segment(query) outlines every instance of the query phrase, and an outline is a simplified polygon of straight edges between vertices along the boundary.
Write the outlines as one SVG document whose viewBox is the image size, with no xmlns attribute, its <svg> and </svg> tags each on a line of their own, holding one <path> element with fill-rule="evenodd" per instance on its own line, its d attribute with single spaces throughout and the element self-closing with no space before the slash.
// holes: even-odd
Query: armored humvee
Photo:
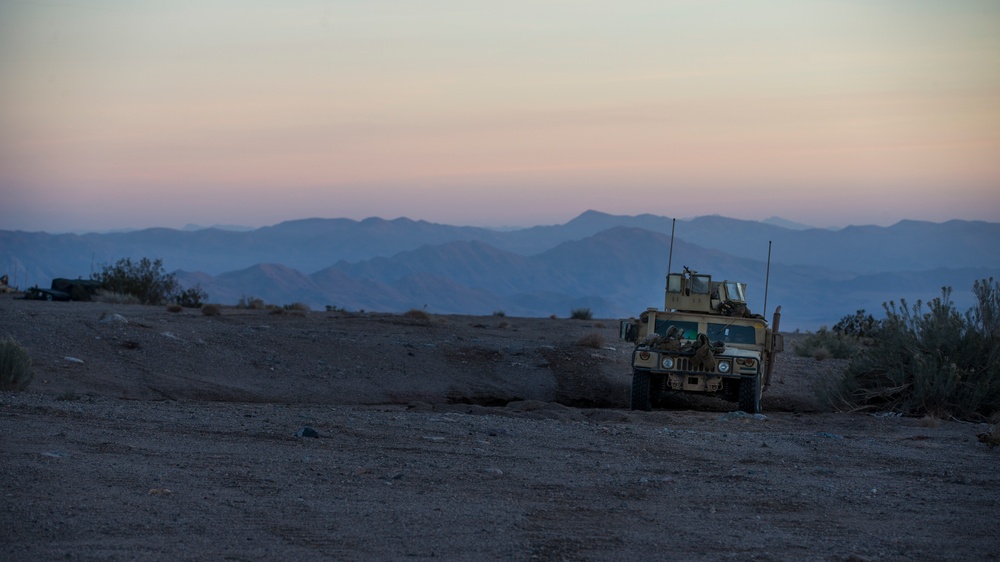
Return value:
<svg viewBox="0 0 1000 562">
<path fill-rule="evenodd" d="M 630 403 L 632 410 L 650 410 L 669 392 L 684 392 L 716 395 L 739 404 L 739 410 L 749 413 L 760 413 L 761 395 L 769 384 L 776 354 L 783 350 L 783 338 L 777 331 L 780 318 L 780 306 L 775 310 L 772 328 L 760 314 L 751 314 L 746 302 L 744 283 L 729 281 L 713 281 L 710 275 L 701 274 L 685 267 L 683 273 L 670 273 L 667 278 L 664 310 L 649 308 L 637 318 L 621 321 L 620 338 L 635 343 L 632 359 L 633 376 Z"/>
</svg>

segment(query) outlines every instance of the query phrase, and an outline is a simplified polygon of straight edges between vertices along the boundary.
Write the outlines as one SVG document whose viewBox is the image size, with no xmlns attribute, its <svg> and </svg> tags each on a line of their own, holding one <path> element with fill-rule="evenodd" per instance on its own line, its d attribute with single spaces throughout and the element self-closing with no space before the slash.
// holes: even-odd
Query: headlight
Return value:
<svg viewBox="0 0 1000 562">
<path fill-rule="evenodd" d="M 661 362 L 661 364 L 662 368 L 667 369 L 672 369 L 674 365 L 674 362 L 672 358 L 668 357 L 664 357 Z"/>
<path fill-rule="evenodd" d="M 724 362 L 719 362 L 717 368 L 720 373 L 728 373 L 730 370 L 730 364 L 729 362 L 723 361 Z"/>
</svg>

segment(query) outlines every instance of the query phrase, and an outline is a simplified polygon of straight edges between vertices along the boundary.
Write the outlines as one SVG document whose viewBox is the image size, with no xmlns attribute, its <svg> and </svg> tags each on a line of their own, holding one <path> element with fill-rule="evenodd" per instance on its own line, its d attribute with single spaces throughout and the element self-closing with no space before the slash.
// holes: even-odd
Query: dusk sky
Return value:
<svg viewBox="0 0 1000 562">
<path fill-rule="evenodd" d="M 759 221 L 775 215 L 810 225 L 891 224 L 903 219 L 942 221 L 956 218 L 1000 222 L 1000 3 L 994 0 L 512 1 L 294 1 L 0 0 L 0 229 L 63 231 L 220 224 L 262 226 L 304 217 L 407 217 L 449 224 L 507 226 L 563 223 L 585 210 L 684 217 L 714 214 Z"/>
</svg>

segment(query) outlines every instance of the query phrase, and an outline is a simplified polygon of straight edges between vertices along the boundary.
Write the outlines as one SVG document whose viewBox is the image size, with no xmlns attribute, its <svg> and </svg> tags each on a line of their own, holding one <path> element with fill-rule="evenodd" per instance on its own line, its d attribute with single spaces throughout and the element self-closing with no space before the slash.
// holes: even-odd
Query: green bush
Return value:
<svg viewBox="0 0 1000 562">
<path fill-rule="evenodd" d="M 30 358 L 26 349 L 11 337 L 0 340 L 0 390 L 7 391 L 17 391 L 26 389 L 33 378 L 33 372 Z"/>
<path fill-rule="evenodd" d="M 850 407 L 886 409 L 908 414 L 967 419 L 986 419 L 1000 411 L 1000 284 L 991 279 L 975 281 L 973 290 L 978 304 L 963 315 L 956 310 L 951 298 L 951 287 L 942 288 L 942 296 L 925 304 L 919 301 L 911 307 L 902 299 L 898 307 L 893 301 L 883 305 L 886 315 L 872 335 L 872 344 L 862 349 L 850 362 L 838 392 L 838 398 Z"/>
<path fill-rule="evenodd" d="M 833 326 L 832 330 L 837 334 L 848 336 L 860 339 L 870 337 L 877 331 L 880 326 L 880 321 L 876 320 L 873 315 L 867 314 L 865 309 L 857 310 L 854 315 L 848 315 L 844 317 Z"/>
<path fill-rule="evenodd" d="M 584 320 L 591 320 L 593 316 L 590 308 L 578 308 L 572 310 L 570 315 L 571 319 Z"/>
<path fill-rule="evenodd" d="M 186 308 L 200 308 L 208 298 L 207 294 L 198 284 L 185 290 L 178 292 L 175 299 L 177 304 Z"/>
<path fill-rule="evenodd" d="M 197 308 L 208 296 L 197 286 L 183 291 L 173 275 L 165 272 L 161 259 L 151 260 L 144 258 L 134 262 L 129 258 L 122 258 L 112 265 L 103 264 L 100 271 L 91 275 L 92 279 L 100 283 L 104 292 L 135 296 L 141 304 L 156 305 L 172 302 L 185 306 Z"/>
<path fill-rule="evenodd" d="M 795 355 L 802 357 L 810 357 L 820 360 L 826 359 L 831 357 L 839 359 L 847 359 L 853 356 L 860 348 L 859 339 L 834 331 L 829 330 L 825 327 L 821 327 L 817 332 L 808 334 L 800 341 L 793 344 L 793 351 Z"/>
</svg>

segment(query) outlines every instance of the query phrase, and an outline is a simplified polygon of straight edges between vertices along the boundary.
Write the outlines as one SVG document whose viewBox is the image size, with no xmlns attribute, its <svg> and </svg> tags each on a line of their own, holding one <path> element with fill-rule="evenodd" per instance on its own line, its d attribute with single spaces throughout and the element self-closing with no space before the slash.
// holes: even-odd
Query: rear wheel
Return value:
<svg viewBox="0 0 1000 562">
<path fill-rule="evenodd" d="M 739 394 L 739 406 L 742 411 L 752 414 L 760 413 L 761 409 L 761 388 L 760 377 L 744 378 L 740 383 Z"/>
<path fill-rule="evenodd" d="M 633 375 L 631 391 L 630 408 L 633 410 L 641 410 L 648 411 L 651 409 L 650 396 L 650 376 L 648 372 L 644 371 L 634 371 Z"/>
</svg>

